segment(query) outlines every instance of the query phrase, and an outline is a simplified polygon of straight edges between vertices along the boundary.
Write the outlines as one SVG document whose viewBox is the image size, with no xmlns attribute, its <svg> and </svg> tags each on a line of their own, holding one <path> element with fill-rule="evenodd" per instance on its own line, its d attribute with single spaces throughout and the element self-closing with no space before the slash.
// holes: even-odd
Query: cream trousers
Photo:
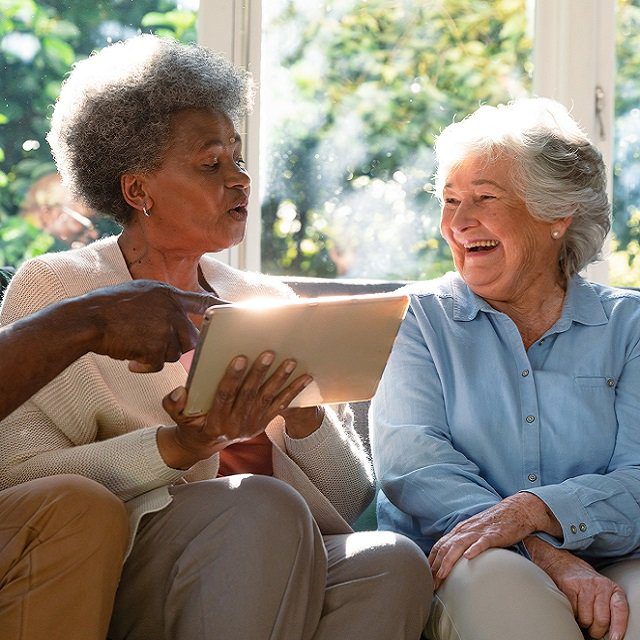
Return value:
<svg viewBox="0 0 640 640">
<path fill-rule="evenodd" d="M 104 640 L 128 540 L 128 518 L 122 502 L 100 485 L 83 477 L 62 475 L 35 480 L 0 492 L 0 640 Z"/>
<path fill-rule="evenodd" d="M 391 532 L 372 532 L 322 536 L 305 502 L 296 491 L 283 482 L 270 477 L 245 475 L 174 486 L 172 503 L 162 511 L 145 516 L 124 569 L 109 636 L 114 640 L 373 640 L 418 640 L 427 618 L 432 595 L 431 577 L 424 554 L 412 541 Z"/>
<path fill-rule="evenodd" d="M 583 640 L 585 636 L 575 620 L 568 600 L 547 574 L 532 562 L 513 552 L 501 549 L 490 549 L 470 561 L 461 559 L 435 595 L 426 635 L 432 640 Z M 607 567 L 600 572 L 618 583 L 627 595 L 631 612 L 625 640 L 640 640 L 640 560 L 626 560 Z"/>
</svg>

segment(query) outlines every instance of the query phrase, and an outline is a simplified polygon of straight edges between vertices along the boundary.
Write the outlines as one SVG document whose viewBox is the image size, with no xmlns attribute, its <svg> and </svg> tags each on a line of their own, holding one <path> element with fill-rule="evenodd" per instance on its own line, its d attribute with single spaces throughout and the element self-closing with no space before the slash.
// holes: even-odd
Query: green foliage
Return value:
<svg viewBox="0 0 640 640">
<path fill-rule="evenodd" d="M 18 216 L 30 186 L 40 177 L 56 171 L 45 137 L 49 127 L 49 118 L 62 81 L 75 62 L 88 56 L 93 50 L 143 31 L 173 36 L 186 41 L 195 41 L 195 13 L 176 9 L 176 2 L 171 0 L 101 0 L 90 2 L 79 0 L 0 0 L 0 85 L 2 92 L 0 103 L 0 264 L 16 265 L 24 259 L 53 248 L 64 248 L 64 242 L 58 242 Z M 114 226 L 108 219 L 95 222 L 99 234 L 113 232 Z"/>
<path fill-rule="evenodd" d="M 638 134 L 640 127 L 640 83 L 638 79 L 638 70 L 640 66 L 640 2 L 636 0 L 618 0 L 618 27 L 616 35 L 617 62 L 615 112 L 616 116 L 613 198 L 614 223 L 613 227 L 620 249 L 626 249 L 632 241 L 638 239 L 638 229 L 633 220 L 640 198 L 640 141 Z M 640 286 L 640 278 L 634 283 Z M 630 261 L 634 253 L 629 253 Z M 633 246 L 628 250 L 633 251 Z"/>
<path fill-rule="evenodd" d="M 45 253 L 53 247 L 54 239 L 24 219 L 18 216 L 11 216 L 0 220 L 0 265 L 16 265 L 25 260 Z"/>
<path fill-rule="evenodd" d="M 300 2 L 289 2 L 271 24 L 266 49 L 294 34 L 299 38 L 285 49 L 277 63 L 287 69 L 292 79 L 290 88 L 275 87 L 295 108 L 283 104 L 273 112 L 290 112 L 278 121 L 270 142 L 272 162 L 262 209 L 263 237 L 262 245 L 263 269 L 269 272 L 332 276 L 336 273 L 365 277 L 415 278 L 433 277 L 452 267 L 450 252 L 437 232 L 438 206 L 428 191 L 433 171 L 433 136 L 454 119 L 465 116 L 483 102 L 503 102 L 530 90 L 532 44 L 526 32 L 525 0 L 455 0 L 399 2 L 353 0 L 341 3 L 326 3 L 325 10 L 315 12 Z M 263 93 L 270 87 L 263 81 Z"/>
</svg>

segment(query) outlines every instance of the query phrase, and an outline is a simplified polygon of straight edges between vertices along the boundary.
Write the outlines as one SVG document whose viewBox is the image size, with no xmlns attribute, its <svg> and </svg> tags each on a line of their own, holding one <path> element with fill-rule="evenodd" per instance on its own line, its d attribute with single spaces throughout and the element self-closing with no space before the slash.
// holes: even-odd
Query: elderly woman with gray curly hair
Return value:
<svg viewBox="0 0 640 640">
<path fill-rule="evenodd" d="M 599 152 L 561 105 L 546 99 L 523 99 L 502 107 L 483 106 L 467 119 L 449 126 L 438 138 L 436 191 L 442 203 L 440 230 L 452 251 L 457 273 L 412 288 L 412 302 L 371 409 L 373 458 L 382 489 L 377 506 L 381 528 L 406 533 L 428 554 L 437 589 L 427 631 L 432 639 L 514 640 L 603 638 L 640 638 L 640 294 L 588 282 L 577 273 L 598 256 L 610 226 L 604 164 Z"/>
<path fill-rule="evenodd" d="M 384 532 L 353 533 L 350 526 L 373 496 L 373 473 L 347 407 L 288 408 L 292 398 L 312 380 L 287 357 L 268 375 L 277 355 L 267 350 L 254 363 L 239 355 L 230 363 L 207 416 L 185 418 L 187 363 L 168 363 L 162 371 L 141 377 L 122 363 L 94 354 L 83 357 L 0 425 L 1 486 L 8 486 L 51 474 L 76 473 L 99 481 L 126 502 L 134 535 L 118 591 L 109 636 L 113 639 L 349 639 L 418 640 L 425 623 L 433 588 L 426 558 L 415 544 L 403 536 Z M 12 281 L 2 306 L 2 322 L 8 323 L 52 302 L 106 285 L 142 278 L 164 281 L 186 291 L 207 291 L 231 302 L 256 296 L 294 296 L 288 288 L 270 277 L 236 271 L 208 255 L 240 243 L 245 233 L 250 180 L 244 166 L 237 124 L 251 102 L 251 78 L 222 57 L 203 48 L 145 35 L 106 48 L 77 65 L 65 82 L 53 114 L 49 139 L 62 179 L 93 208 L 110 215 L 124 227 L 122 233 L 77 250 L 44 256 L 24 263 Z"/>
</svg>

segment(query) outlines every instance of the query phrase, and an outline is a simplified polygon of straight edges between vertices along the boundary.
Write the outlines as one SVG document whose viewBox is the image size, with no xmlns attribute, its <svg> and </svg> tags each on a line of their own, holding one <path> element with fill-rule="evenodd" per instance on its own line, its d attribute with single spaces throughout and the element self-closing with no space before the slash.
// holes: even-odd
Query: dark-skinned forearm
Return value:
<svg viewBox="0 0 640 640">
<path fill-rule="evenodd" d="M 91 350 L 96 337 L 94 328 L 84 312 L 84 303 L 77 299 L 63 301 L 45 308 L 32 315 L 19 320 L 5 327 L 0 328 L 0 419 L 4 418 L 32 396 L 77 359 Z"/>
</svg>

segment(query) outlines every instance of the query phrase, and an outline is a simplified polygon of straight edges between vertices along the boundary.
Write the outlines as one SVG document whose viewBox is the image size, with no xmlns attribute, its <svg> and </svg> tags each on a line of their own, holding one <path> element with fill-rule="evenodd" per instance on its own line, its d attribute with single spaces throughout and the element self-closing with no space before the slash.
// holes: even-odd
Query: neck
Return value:
<svg viewBox="0 0 640 640">
<path fill-rule="evenodd" d="M 165 282 L 185 291 L 203 291 L 199 278 L 199 261 L 202 254 L 184 251 L 177 251 L 175 247 L 165 247 L 159 241 L 154 241 L 136 221 L 132 221 L 124 230 L 118 239 L 118 243 L 123 255 L 132 278 L 137 279 L 150 279 Z"/>
<path fill-rule="evenodd" d="M 493 307 L 509 316 L 517 327 L 526 350 L 543 336 L 555 323 L 560 318 L 566 293 L 566 283 L 560 278 L 555 281 L 548 283 L 545 287 L 528 289 L 523 295 L 507 300 L 487 300 Z"/>
</svg>

